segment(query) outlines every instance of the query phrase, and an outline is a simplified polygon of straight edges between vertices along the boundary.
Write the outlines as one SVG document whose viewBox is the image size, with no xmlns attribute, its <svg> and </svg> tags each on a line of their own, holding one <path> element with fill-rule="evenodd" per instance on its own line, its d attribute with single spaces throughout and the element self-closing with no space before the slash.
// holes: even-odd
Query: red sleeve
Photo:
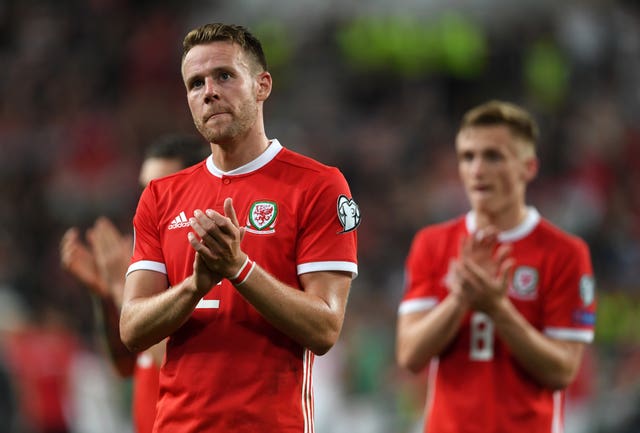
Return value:
<svg viewBox="0 0 640 433">
<path fill-rule="evenodd" d="M 139 201 L 133 221 L 134 229 L 134 249 L 129 272 L 139 269 L 148 269 L 166 273 L 166 268 L 162 251 L 157 219 L 157 195 L 153 180 L 144 190 Z"/>
<path fill-rule="evenodd" d="M 460 238 L 467 236 L 465 223 L 463 218 L 462 218 L 426 227 L 419 231 L 414 238 L 405 263 L 405 273 L 404 296 L 401 302 L 399 310 L 400 314 L 427 310 L 432 308 L 449 294 L 445 281 L 447 276 L 451 260 L 459 255 Z"/>
<path fill-rule="evenodd" d="M 351 272 L 355 276 L 357 272 L 357 240 L 356 229 L 360 223 L 361 218 L 358 206 L 351 196 L 351 192 L 345 179 L 338 169 L 333 168 L 315 177 L 303 193 L 307 198 L 300 203 L 305 207 L 300 212 L 301 219 L 299 225 L 296 260 L 299 274 L 307 272 L 326 270 L 339 270 Z"/>
<path fill-rule="evenodd" d="M 555 338 L 578 341 L 591 342 L 593 338 L 596 311 L 595 284 L 591 262 L 587 245 L 582 240 L 573 238 L 567 248 L 561 248 L 551 262 L 552 269 L 548 274 L 554 279 L 549 282 L 549 290 L 545 292 L 544 312 L 544 330 L 546 334 Z"/>
<path fill-rule="evenodd" d="M 430 257 L 430 250 L 428 247 L 428 229 L 422 229 L 414 238 L 405 262 L 405 292 L 404 299 L 409 299 L 417 297 L 422 297 L 433 294 L 433 274 L 430 270 L 429 264 L 433 261 Z"/>
<path fill-rule="evenodd" d="M 428 228 L 424 228 L 418 232 L 414 238 L 405 262 L 404 296 L 400 304 L 399 312 L 402 314 L 427 310 L 434 307 L 439 301 L 439 292 L 436 288 L 441 285 L 442 274 L 435 269 L 438 267 L 433 253 L 436 248 L 432 229 Z"/>
</svg>

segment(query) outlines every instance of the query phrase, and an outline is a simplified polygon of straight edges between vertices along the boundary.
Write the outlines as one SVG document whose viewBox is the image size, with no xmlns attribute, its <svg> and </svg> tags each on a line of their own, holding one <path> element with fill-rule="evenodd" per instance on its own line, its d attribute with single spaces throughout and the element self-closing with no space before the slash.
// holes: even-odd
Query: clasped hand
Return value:
<svg viewBox="0 0 640 433">
<path fill-rule="evenodd" d="M 449 272 L 446 279 L 449 290 L 452 294 L 457 296 L 473 310 L 491 314 L 506 297 L 510 274 L 515 262 L 511 255 L 511 245 L 507 244 L 498 245 L 498 232 L 494 227 L 490 227 L 462 240 L 459 256 L 450 263 Z"/>
<path fill-rule="evenodd" d="M 193 267 L 194 271 L 193 276 L 197 291 L 202 295 L 206 293 L 223 278 L 228 278 L 236 274 L 246 259 L 246 254 L 241 250 L 240 245 L 245 233 L 244 227 L 240 227 L 231 198 L 226 198 L 224 204 L 224 215 L 210 209 L 203 211 L 198 209 L 194 212 L 194 216 L 189 220 L 193 232 L 188 233 L 189 242 L 196 253 Z"/>
</svg>

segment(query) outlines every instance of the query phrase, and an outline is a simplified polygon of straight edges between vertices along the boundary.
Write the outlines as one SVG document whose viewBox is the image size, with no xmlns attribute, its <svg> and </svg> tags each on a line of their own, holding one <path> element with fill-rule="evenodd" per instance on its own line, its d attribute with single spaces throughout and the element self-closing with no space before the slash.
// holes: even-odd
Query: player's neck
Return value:
<svg viewBox="0 0 640 433">
<path fill-rule="evenodd" d="M 491 225 L 502 231 L 510 230 L 520 225 L 525 220 L 528 210 L 525 204 L 508 209 L 504 209 L 496 212 L 484 212 L 476 211 L 476 220 L 477 228 L 481 229 Z"/>
<path fill-rule="evenodd" d="M 219 144 L 215 142 L 211 144 L 214 165 L 223 172 L 228 172 L 244 165 L 256 159 L 266 150 L 270 143 L 266 136 L 263 134 L 249 135 L 239 140 L 235 140 L 231 142 Z"/>
</svg>

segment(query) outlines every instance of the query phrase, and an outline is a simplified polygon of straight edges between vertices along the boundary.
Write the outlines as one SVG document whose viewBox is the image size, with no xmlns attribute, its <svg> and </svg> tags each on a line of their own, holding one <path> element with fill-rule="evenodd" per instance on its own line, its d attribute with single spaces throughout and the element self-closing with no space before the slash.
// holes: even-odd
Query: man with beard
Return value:
<svg viewBox="0 0 640 433">
<path fill-rule="evenodd" d="M 356 231 L 361 215 L 341 172 L 283 147 L 278 140 L 266 138 L 262 108 L 272 89 L 272 80 L 260 42 L 242 26 L 214 23 L 189 31 L 183 42 L 182 74 L 189 107 L 196 127 L 210 144 L 212 154 L 205 162 L 162 180 L 152 181 L 142 195 L 134 219 L 135 238 L 134 253 L 127 275 L 120 326 L 122 341 L 133 351 L 143 350 L 167 337 L 166 357 L 160 373 L 160 391 L 154 432 L 262 432 L 299 433 L 313 431 L 312 368 L 314 356 L 326 353 L 340 335 L 351 281 L 357 273 Z"/>
</svg>

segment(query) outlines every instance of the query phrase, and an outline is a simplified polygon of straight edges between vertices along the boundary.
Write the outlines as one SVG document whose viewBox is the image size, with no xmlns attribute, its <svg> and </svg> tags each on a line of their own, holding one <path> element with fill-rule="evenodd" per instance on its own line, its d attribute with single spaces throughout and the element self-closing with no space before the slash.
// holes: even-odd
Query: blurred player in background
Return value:
<svg viewBox="0 0 640 433">
<path fill-rule="evenodd" d="M 141 197 L 134 220 L 135 234 L 134 256 L 127 275 L 120 327 L 123 340 L 133 350 L 145 349 L 168 336 L 166 358 L 160 373 L 160 395 L 154 432 L 304 433 L 313 431 L 313 396 L 311 382 L 314 355 L 325 353 L 334 345 L 341 331 L 352 278 L 357 274 L 356 231 L 361 215 L 341 172 L 283 147 L 278 140 L 266 138 L 262 106 L 271 93 L 272 81 L 260 42 L 242 26 L 209 23 L 186 34 L 183 46 L 182 72 L 189 107 L 197 129 L 211 145 L 212 156 L 204 163 L 174 176 L 151 182 Z"/>
<path fill-rule="evenodd" d="M 472 209 L 463 217 L 422 229 L 415 237 L 406 261 L 405 293 L 399 307 L 397 329 L 397 359 L 400 365 L 416 372 L 422 371 L 430 362 L 428 398 L 425 431 L 435 433 L 561 432 L 563 428 L 564 390 L 574 379 L 579 369 L 585 347 L 594 337 L 595 289 L 589 250 L 582 240 L 562 231 L 540 216 L 536 209 L 526 205 L 524 192 L 539 170 L 536 152 L 537 126 L 530 113 L 510 103 L 492 101 L 472 109 L 464 116 L 456 140 L 459 173 Z"/>
<path fill-rule="evenodd" d="M 133 376 L 134 382 L 133 409 L 134 424 L 136 433 L 151 433 L 154 419 L 158 390 L 158 374 L 165 350 L 163 341 L 142 352 L 131 353 L 122 342 L 119 335 L 119 319 L 126 271 L 131 261 L 132 245 L 131 236 L 120 233 L 114 223 L 105 217 L 99 217 L 86 234 L 87 243 L 83 242 L 80 231 L 76 226 L 66 231 L 60 244 L 61 261 L 63 268 L 91 291 L 99 308 L 98 316 L 100 317 L 111 361 L 120 375 L 124 377 Z M 208 154 L 208 150 L 197 137 L 170 134 L 161 137 L 147 148 L 139 175 L 139 183 L 143 189 L 151 180 L 171 174 L 204 160 Z"/>
</svg>

